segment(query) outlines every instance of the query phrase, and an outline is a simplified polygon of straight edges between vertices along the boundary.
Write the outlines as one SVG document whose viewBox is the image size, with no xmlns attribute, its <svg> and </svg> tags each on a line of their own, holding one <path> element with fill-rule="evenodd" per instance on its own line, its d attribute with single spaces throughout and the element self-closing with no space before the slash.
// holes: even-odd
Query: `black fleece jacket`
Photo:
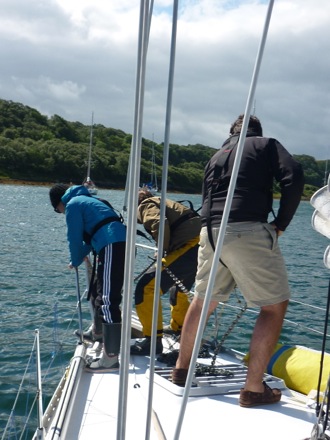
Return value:
<svg viewBox="0 0 330 440">
<path fill-rule="evenodd" d="M 243 149 L 237 181 L 228 222 L 258 221 L 267 222 L 268 216 L 272 209 L 273 196 L 272 191 L 274 179 L 279 183 L 281 194 L 280 205 L 275 220 L 276 227 L 283 231 L 287 228 L 299 204 L 303 190 L 304 178 L 302 167 L 276 139 L 248 135 Z M 207 224 L 208 209 L 210 209 L 211 226 L 220 226 L 236 152 L 237 145 L 228 153 L 231 137 L 223 145 L 221 149 L 217 151 L 206 166 L 203 185 L 202 226 Z M 217 171 L 220 175 L 217 182 L 214 181 L 214 174 L 219 156 L 225 153 L 229 156 L 226 162 Z M 209 191 L 213 184 L 210 205 L 209 204 Z"/>
</svg>

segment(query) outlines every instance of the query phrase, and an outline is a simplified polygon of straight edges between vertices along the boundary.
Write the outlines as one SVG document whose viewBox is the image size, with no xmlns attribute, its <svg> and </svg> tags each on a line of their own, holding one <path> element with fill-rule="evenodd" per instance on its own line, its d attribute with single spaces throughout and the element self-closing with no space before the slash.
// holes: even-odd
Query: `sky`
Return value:
<svg viewBox="0 0 330 440">
<path fill-rule="evenodd" d="M 56 114 L 67 120 L 90 125 L 93 113 L 95 123 L 133 133 L 134 121 L 140 4 L 138 0 L 0 0 L 0 98 L 29 106 L 50 117 Z M 228 136 L 231 123 L 245 111 L 257 55 L 265 22 L 268 5 L 267 0 L 179 0 L 174 78 L 169 143 L 183 145 L 200 144 L 218 149 Z M 277 138 L 292 154 L 307 154 L 319 160 L 330 158 L 330 0 L 275 0 L 251 110 L 261 121 L 265 136 Z M 170 54 L 173 2 L 169 0 L 154 0 L 147 57 L 142 135 L 159 143 L 164 141 Z"/>
</svg>

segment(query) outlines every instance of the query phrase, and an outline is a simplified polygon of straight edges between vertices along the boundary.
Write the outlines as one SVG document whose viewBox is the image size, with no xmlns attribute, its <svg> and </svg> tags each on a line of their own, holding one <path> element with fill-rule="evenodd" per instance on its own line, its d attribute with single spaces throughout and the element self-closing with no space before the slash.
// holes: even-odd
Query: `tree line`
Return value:
<svg viewBox="0 0 330 440">
<path fill-rule="evenodd" d="M 70 122 L 57 115 L 49 117 L 43 115 L 35 109 L 22 104 L 0 99 L 0 180 L 12 179 L 37 182 L 71 182 L 79 184 L 86 178 L 88 151 L 90 143 L 90 127 L 79 122 Z M 108 128 L 100 124 L 93 124 L 93 140 L 91 177 L 98 186 L 106 188 L 125 188 L 132 135 L 118 129 Z M 215 152 L 213 148 L 199 144 L 186 146 L 171 144 L 169 151 L 168 190 L 186 193 L 200 193 L 205 165 Z M 295 159 L 302 164 L 305 175 L 305 190 L 304 195 L 307 199 L 316 189 L 322 187 L 326 178 L 326 161 L 317 161 L 314 157 L 307 155 L 294 155 Z M 146 183 L 150 180 L 152 148 L 154 149 L 157 176 L 161 177 L 163 145 L 142 138 L 141 181 Z"/>
</svg>

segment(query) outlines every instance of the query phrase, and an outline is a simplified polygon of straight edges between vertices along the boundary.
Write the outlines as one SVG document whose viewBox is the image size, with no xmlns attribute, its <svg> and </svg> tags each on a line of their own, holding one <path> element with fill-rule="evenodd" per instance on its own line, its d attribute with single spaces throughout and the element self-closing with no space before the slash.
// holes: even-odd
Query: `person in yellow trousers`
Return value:
<svg viewBox="0 0 330 440">
<path fill-rule="evenodd" d="M 197 212 L 181 203 L 167 199 L 166 204 L 163 265 L 161 275 L 161 294 L 170 291 L 171 319 L 170 325 L 163 329 L 162 307 L 160 301 L 157 325 L 157 332 L 156 355 L 163 352 L 162 340 L 163 331 L 169 333 L 180 333 L 184 319 L 190 303 L 187 294 L 193 285 L 195 280 L 201 223 L 200 217 Z M 135 292 L 135 304 L 137 313 L 142 325 L 145 338 L 131 347 L 131 354 L 138 355 L 145 355 L 150 353 L 150 349 L 156 266 L 155 265 L 138 280 Z M 139 192 L 138 201 L 138 223 L 142 224 L 147 232 L 151 234 L 157 244 L 158 238 L 160 218 L 160 198 L 151 194 L 148 190 L 142 188 Z"/>
</svg>

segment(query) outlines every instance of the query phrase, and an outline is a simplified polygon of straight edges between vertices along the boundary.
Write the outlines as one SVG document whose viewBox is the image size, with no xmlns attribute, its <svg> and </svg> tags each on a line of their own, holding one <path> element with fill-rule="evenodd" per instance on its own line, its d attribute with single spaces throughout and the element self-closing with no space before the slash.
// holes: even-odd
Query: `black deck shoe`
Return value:
<svg viewBox="0 0 330 440">
<path fill-rule="evenodd" d="M 136 342 L 135 345 L 131 346 L 130 353 L 133 355 L 139 355 L 143 356 L 148 355 L 150 354 L 151 338 L 152 337 L 146 337 L 140 342 Z M 157 337 L 156 346 L 156 355 L 163 353 L 162 337 Z"/>
</svg>

